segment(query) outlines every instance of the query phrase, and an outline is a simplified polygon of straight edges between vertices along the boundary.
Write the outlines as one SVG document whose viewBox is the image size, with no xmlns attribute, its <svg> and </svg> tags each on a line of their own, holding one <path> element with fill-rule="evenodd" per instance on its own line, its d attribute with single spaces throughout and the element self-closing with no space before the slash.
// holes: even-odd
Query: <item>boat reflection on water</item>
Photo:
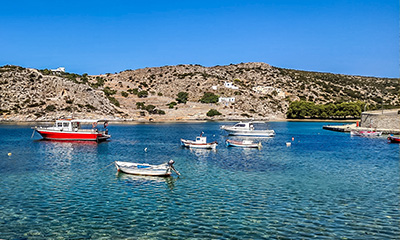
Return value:
<svg viewBox="0 0 400 240">
<path fill-rule="evenodd" d="M 206 159 L 209 155 L 217 152 L 217 150 L 215 149 L 202 149 L 194 148 L 190 148 L 190 152 L 194 154 L 199 160 Z"/>
<path fill-rule="evenodd" d="M 162 184 L 166 183 L 168 187 L 172 190 L 175 186 L 175 182 L 180 177 L 176 178 L 175 178 L 171 176 L 166 177 L 152 176 L 135 175 L 122 173 L 123 172 L 118 172 L 116 175 L 117 179 L 131 184 L 137 185 L 158 184 Z"/>
</svg>

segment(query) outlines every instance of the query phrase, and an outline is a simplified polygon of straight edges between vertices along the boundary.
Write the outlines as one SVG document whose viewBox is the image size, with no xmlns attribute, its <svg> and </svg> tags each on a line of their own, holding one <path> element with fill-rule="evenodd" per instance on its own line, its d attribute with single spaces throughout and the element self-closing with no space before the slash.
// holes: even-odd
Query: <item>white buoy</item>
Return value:
<svg viewBox="0 0 400 240">
<path fill-rule="evenodd" d="M 286 146 L 289 147 L 291 146 L 291 142 L 286 142 Z"/>
<path fill-rule="evenodd" d="M 144 147 L 144 151 L 147 152 L 147 146 L 145 149 Z"/>
</svg>

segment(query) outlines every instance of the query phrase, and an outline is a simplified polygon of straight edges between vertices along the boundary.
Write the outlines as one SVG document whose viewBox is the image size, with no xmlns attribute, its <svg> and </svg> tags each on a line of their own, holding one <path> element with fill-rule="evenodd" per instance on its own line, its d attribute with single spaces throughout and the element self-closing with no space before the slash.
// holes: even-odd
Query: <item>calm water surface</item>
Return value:
<svg viewBox="0 0 400 240">
<path fill-rule="evenodd" d="M 373 139 L 352 137 L 348 134 L 322 130 L 323 123 L 271 122 L 267 126 L 276 131 L 276 137 L 260 139 L 263 145 L 262 150 L 252 149 L 226 148 L 222 143 L 228 138 L 219 128 L 223 123 L 216 122 L 201 123 L 153 124 L 133 125 L 109 125 L 112 140 L 101 143 L 40 141 L 37 134 L 31 140 L 32 130 L 29 125 L 0 125 L 0 239 L 189 239 L 264 239 L 273 238 L 309 239 L 400 239 L 399 144 L 387 144 L 385 137 Z M 115 167 L 110 165 L 114 160 L 162 164 L 170 159 L 176 160 L 175 166 L 183 176 L 166 178 L 138 177 L 117 173 Z M 180 147 L 179 138 L 193 139 L 203 130 L 209 141 L 217 140 L 220 144 L 216 151 L 206 150 L 188 150 Z M 292 142 L 292 147 L 286 147 L 286 142 Z"/>
</svg>

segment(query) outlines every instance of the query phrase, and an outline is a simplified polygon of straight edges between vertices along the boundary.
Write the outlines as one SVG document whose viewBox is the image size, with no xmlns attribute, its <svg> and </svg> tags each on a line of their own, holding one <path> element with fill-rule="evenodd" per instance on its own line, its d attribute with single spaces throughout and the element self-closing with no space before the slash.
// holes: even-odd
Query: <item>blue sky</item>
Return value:
<svg viewBox="0 0 400 240">
<path fill-rule="evenodd" d="M 9 64 L 42 69 L 64 66 L 68 72 L 95 74 L 112 73 L 130 69 L 182 64 L 200 64 L 204 66 L 226 65 L 244 62 L 263 62 L 279 67 L 303 70 L 367 76 L 388 77 L 399 77 L 399 0 L 290 0 L 238 1 L 234 0 L 192 1 L 160 1 L 156 0 L 140 1 L 77 1 L 73 0 L 67 1 L 23 1 L 0 1 L 0 66 Z"/>
</svg>

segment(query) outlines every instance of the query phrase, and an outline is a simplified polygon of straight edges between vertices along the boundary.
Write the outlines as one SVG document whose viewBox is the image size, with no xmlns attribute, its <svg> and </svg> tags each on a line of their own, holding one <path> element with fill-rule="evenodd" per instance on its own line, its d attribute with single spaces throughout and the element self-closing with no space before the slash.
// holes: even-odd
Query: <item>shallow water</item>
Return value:
<svg viewBox="0 0 400 240">
<path fill-rule="evenodd" d="M 358 239 L 400 239 L 400 217 L 399 144 L 387 144 L 385 137 L 372 139 L 352 137 L 348 134 L 321 130 L 324 123 L 292 122 L 270 122 L 267 127 L 276 130 L 276 137 L 257 139 L 263 143 L 262 150 L 254 149 L 228 148 L 223 144 L 227 136 L 219 128 L 224 123 L 209 122 L 203 123 L 148 124 L 134 125 L 110 125 L 111 140 L 103 143 L 41 141 L 37 134 L 31 139 L 32 131 L 29 126 L 11 125 L 0 125 L 0 239 L 189 239 L 235 239 L 304 238 L 333 239 L 339 238 Z M 142 177 L 119 174 L 111 163 L 116 160 L 160 164 L 170 159 L 175 159 L 175 166 L 183 176 L 166 178 Z M 220 144 L 216 150 L 191 150 L 180 147 L 179 138 L 192 139 L 203 131 L 210 141 L 217 140 Z M 289 147 L 285 146 L 287 141 L 293 144 Z"/>
</svg>

